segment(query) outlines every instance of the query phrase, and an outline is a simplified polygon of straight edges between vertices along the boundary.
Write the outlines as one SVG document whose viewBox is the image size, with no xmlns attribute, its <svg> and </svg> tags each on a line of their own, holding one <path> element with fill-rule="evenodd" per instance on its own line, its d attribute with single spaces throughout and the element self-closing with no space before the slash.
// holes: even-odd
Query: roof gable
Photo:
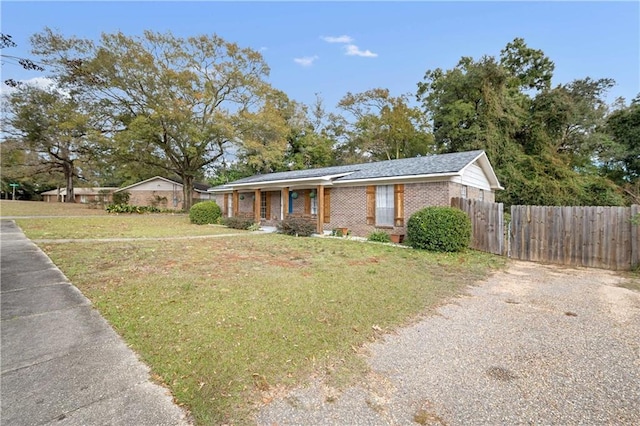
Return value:
<svg viewBox="0 0 640 426">
<path fill-rule="evenodd" d="M 143 187 L 158 180 L 160 184 L 168 184 L 172 186 L 177 185 L 181 190 L 183 186 L 182 182 L 176 179 L 172 179 L 159 176 L 153 177 L 116 190 L 115 192 L 121 192 L 133 189 L 139 187 Z M 194 182 L 193 184 L 194 190 L 204 192 L 208 190 L 211 186 L 205 184 Z"/>
</svg>

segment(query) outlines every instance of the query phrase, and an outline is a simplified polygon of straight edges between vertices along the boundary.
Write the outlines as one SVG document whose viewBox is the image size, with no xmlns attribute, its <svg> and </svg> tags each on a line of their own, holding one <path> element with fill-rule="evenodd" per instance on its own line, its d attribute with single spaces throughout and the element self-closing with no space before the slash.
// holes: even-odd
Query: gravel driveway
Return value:
<svg viewBox="0 0 640 426">
<path fill-rule="evenodd" d="M 262 408 L 256 421 L 261 425 L 326 424 L 347 425 L 487 425 L 554 424 L 559 425 L 640 424 L 640 293 L 617 287 L 623 279 L 611 272 L 592 269 L 573 269 L 513 261 L 507 270 L 470 289 L 468 294 L 439 309 L 438 313 L 366 347 L 371 373 L 361 384 L 340 392 L 320 382 L 293 391 Z"/>
</svg>

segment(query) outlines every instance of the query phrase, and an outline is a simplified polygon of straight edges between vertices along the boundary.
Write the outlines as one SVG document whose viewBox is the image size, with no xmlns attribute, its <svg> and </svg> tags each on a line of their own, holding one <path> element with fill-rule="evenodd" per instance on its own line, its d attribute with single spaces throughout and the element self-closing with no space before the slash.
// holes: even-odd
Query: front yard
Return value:
<svg viewBox="0 0 640 426">
<path fill-rule="evenodd" d="M 337 386 L 359 379 L 366 368 L 359 350 L 364 343 L 415 319 L 447 298 L 463 291 L 466 286 L 486 277 L 492 269 L 502 267 L 505 259 L 472 251 L 458 255 L 434 254 L 384 245 L 329 238 L 297 238 L 271 234 L 245 235 L 206 239 L 156 241 L 41 243 L 43 249 L 151 368 L 155 379 L 170 388 L 177 402 L 190 410 L 197 424 L 249 424 L 253 422 L 253 410 L 285 387 L 303 383 L 314 375 L 326 376 Z M 95 231 L 100 237 L 121 236 L 126 225 L 136 230 L 126 235 L 156 236 L 155 231 L 141 231 L 139 217 L 122 216 L 103 223 L 104 227 Z M 25 219 L 18 223 L 33 238 L 70 238 L 66 232 L 40 220 Z M 175 235 L 194 235 L 190 229 L 216 228 L 182 224 L 183 216 L 142 216 L 163 222 L 162 226 L 174 230 Z M 73 229 L 93 229 L 95 217 L 73 222 Z"/>
</svg>

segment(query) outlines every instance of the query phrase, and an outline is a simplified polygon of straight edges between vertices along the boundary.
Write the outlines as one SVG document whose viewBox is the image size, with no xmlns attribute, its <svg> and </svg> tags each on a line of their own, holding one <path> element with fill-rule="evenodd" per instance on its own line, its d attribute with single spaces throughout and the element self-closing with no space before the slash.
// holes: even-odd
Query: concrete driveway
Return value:
<svg viewBox="0 0 640 426">
<path fill-rule="evenodd" d="M 333 389 L 320 380 L 313 381 L 307 387 L 291 390 L 263 408 L 256 419 L 260 425 L 328 424 L 341 425 L 514 425 L 533 424 L 556 425 L 640 425 L 640 293 L 617 287 L 624 279 L 611 272 L 592 269 L 573 269 L 513 261 L 507 270 L 470 289 L 467 296 L 455 299 L 430 316 L 365 348 L 370 371 L 364 382 L 343 390 Z"/>
</svg>

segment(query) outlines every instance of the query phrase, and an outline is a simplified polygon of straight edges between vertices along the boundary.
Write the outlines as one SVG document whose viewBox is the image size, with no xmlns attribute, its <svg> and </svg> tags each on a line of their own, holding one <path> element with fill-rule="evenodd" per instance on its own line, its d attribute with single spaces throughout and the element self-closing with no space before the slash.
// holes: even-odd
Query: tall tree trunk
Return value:
<svg viewBox="0 0 640 426">
<path fill-rule="evenodd" d="M 75 203 L 75 198 L 73 182 L 73 164 L 68 162 L 63 163 L 63 168 L 65 177 L 66 185 L 66 197 L 64 201 L 70 203 Z"/>
<path fill-rule="evenodd" d="M 183 210 L 188 213 L 192 205 L 193 187 L 193 176 L 182 175 L 181 177 L 183 182 Z"/>
</svg>

